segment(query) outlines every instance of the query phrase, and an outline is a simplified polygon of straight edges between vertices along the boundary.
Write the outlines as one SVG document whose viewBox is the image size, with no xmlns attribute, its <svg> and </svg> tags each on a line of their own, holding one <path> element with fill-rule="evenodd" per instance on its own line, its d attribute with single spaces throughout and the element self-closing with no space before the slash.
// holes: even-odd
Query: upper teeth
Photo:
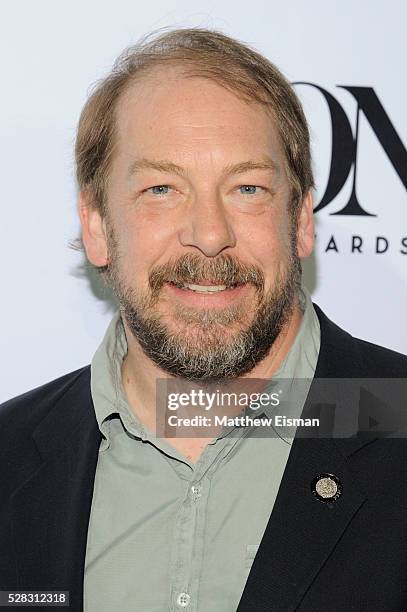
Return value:
<svg viewBox="0 0 407 612">
<path fill-rule="evenodd" d="M 225 285 L 212 285 L 208 286 L 192 284 L 186 284 L 182 287 L 195 291 L 202 292 L 213 292 L 225 290 L 228 287 Z"/>
</svg>

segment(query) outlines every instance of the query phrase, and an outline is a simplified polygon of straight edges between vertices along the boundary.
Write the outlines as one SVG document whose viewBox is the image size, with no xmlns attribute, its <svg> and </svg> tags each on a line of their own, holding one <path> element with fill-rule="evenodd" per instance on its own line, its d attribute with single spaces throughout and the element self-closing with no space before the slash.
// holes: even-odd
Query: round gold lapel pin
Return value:
<svg viewBox="0 0 407 612">
<path fill-rule="evenodd" d="M 321 501 L 326 502 L 332 502 L 338 499 L 342 492 L 342 485 L 339 479 L 334 475 L 330 473 L 323 473 L 314 478 L 311 484 L 311 490 L 315 497 Z"/>
</svg>

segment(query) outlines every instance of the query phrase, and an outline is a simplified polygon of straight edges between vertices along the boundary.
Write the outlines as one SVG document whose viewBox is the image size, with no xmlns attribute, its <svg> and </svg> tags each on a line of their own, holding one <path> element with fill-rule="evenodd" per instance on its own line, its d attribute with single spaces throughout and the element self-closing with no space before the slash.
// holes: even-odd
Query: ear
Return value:
<svg viewBox="0 0 407 612">
<path fill-rule="evenodd" d="M 78 205 L 78 209 L 82 230 L 82 238 L 88 259 L 94 266 L 101 267 L 107 265 L 108 261 L 106 234 L 105 222 L 99 210 L 95 205 L 88 192 L 82 191 L 79 196 Z"/>
<path fill-rule="evenodd" d="M 297 241 L 298 257 L 303 258 L 308 257 L 312 252 L 314 245 L 314 232 L 313 205 L 313 199 L 311 191 L 310 189 L 305 196 L 302 203 L 298 218 L 297 235 Z"/>
</svg>

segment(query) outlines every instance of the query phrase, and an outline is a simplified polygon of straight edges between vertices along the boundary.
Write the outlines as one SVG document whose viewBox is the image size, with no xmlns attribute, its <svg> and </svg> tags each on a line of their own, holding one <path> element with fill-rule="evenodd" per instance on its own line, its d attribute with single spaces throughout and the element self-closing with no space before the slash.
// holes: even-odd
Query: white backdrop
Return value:
<svg viewBox="0 0 407 612">
<path fill-rule="evenodd" d="M 112 315 L 112 308 L 95 285 L 80 270 L 82 256 L 68 248 L 68 241 L 78 235 L 73 150 L 76 123 L 90 85 L 107 72 L 116 56 L 143 34 L 164 26 L 196 26 L 216 28 L 251 44 L 275 62 L 292 81 L 312 82 L 328 91 L 339 102 L 355 132 L 357 104 L 353 96 L 339 85 L 373 88 L 405 147 L 407 142 L 405 58 L 405 28 L 407 9 L 404 0 L 359 2 L 314 0 L 311 4 L 298 0 L 288 2 L 225 0 L 221 3 L 207 0 L 169 2 L 162 0 L 137 3 L 132 0 L 71 0 L 65 3 L 48 0 L 4 2 L 0 30 L 0 53 L 2 88 L 0 120 L 1 223 L 0 236 L 2 271 L 0 314 L 2 352 L 0 402 L 90 362 Z M 360 113 L 357 158 L 357 193 L 361 208 L 377 216 L 336 216 L 331 214 L 343 209 L 351 192 L 351 175 L 335 199 L 317 214 L 317 245 L 314 257 L 306 264 L 306 280 L 317 303 L 327 312 L 328 316 L 355 335 L 407 354 L 407 192 L 364 113 Z M 317 186 L 317 203 L 325 190 L 330 169 L 332 129 L 327 103 L 315 87 L 297 86 L 311 124 Z M 376 236 L 386 237 L 388 247 L 384 253 L 375 253 Z M 351 252 L 351 240 L 356 234 L 363 240 L 362 252 Z M 379 240 L 382 249 L 386 242 Z"/>
</svg>

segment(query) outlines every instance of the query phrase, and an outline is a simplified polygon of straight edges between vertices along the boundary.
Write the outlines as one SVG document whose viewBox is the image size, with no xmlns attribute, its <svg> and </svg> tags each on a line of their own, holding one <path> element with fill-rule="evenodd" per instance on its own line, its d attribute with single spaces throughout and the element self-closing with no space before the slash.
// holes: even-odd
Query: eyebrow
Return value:
<svg viewBox="0 0 407 612">
<path fill-rule="evenodd" d="M 129 168 L 129 177 L 144 169 L 151 169 L 163 172 L 179 174 L 180 175 L 184 175 L 186 174 L 183 168 L 172 162 L 164 160 L 150 160 L 146 158 L 141 158 L 133 161 Z"/>
<path fill-rule="evenodd" d="M 180 166 L 168 160 L 152 160 L 145 158 L 141 158 L 133 161 L 129 168 L 129 177 L 144 169 L 150 169 L 168 173 L 171 173 L 183 176 L 187 174 L 186 170 Z M 251 160 L 229 165 L 225 167 L 223 174 L 226 176 L 241 174 L 253 170 L 270 170 L 274 173 L 279 173 L 280 168 L 270 157 L 266 157 L 259 160 Z"/>
</svg>

